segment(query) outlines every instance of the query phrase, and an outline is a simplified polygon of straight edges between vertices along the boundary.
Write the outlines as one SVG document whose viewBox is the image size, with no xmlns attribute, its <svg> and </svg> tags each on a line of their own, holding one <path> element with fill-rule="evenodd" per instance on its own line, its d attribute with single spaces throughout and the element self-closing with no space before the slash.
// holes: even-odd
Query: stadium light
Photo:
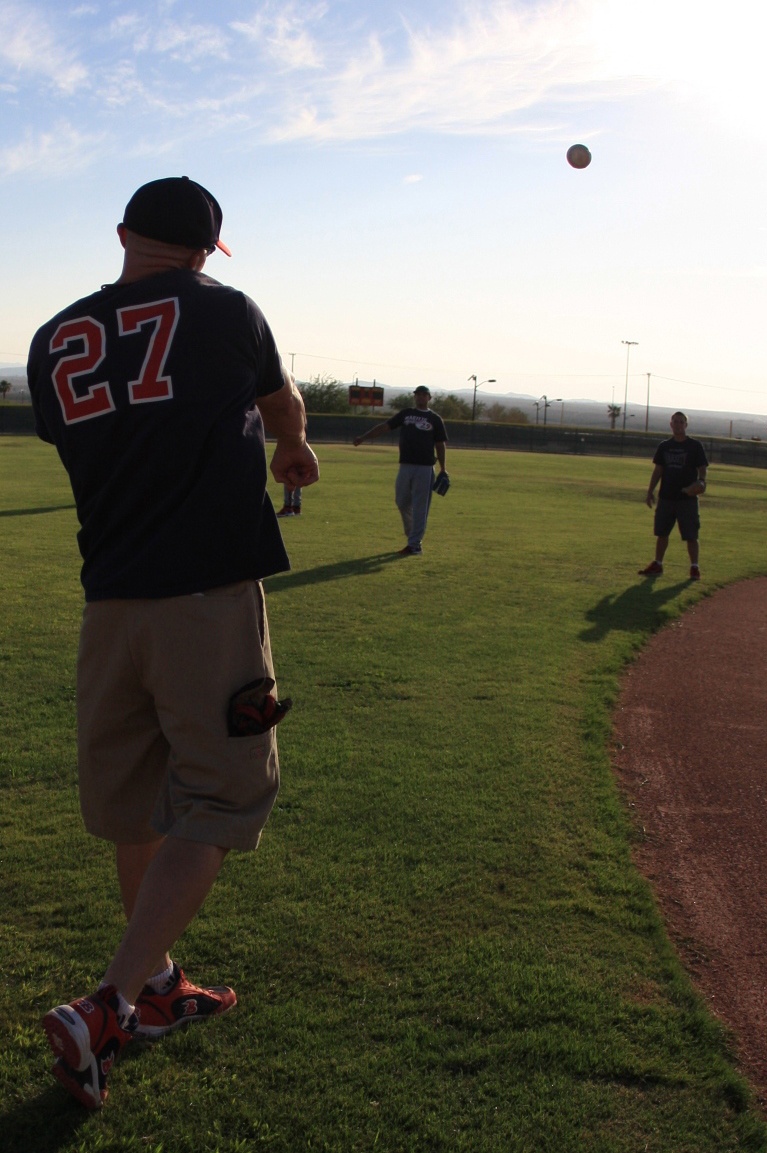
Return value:
<svg viewBox="0 0 767 1153">
<path fill-rule="evenodd" d="M 473 400 L 472 409 L 472 421 L 475 421 L 476 415 L 476 399 L 478 386 L 477 379 L 477 374 L 472 374 L 467 379 L 474 382 Z M 486 383 L 496 383 L 496 378 L 488 378 L 478 383 L 480 385 Z"/>
<path fill-rule="evenodd" d="M 650 397 L 650 383 L 651 373 L 647 371 L 647 399 L 646 404 L 645 427 L 645 432 L 647 432 L 649 427 L 649 419 Z"/>
<path fill-rule="evenodd" d="M 544 412 L 543 425 L 545 429 L 547 422 L 547 409 L 554 403 L 562 402 L 562 398 L 556 398 L 553 400 L 549 400 L 547 396 L 543 395 L 539 400 L 544 402 L 542 406 Z"/>
</svg>

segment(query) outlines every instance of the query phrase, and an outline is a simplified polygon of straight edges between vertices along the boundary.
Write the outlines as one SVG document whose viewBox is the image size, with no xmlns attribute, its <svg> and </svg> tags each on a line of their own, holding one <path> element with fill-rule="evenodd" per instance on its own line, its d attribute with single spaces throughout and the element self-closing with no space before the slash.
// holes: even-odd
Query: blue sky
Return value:
<svg viewBox="0 0 767 1153">
<path fill-rule="evenodd" d="M 650 372 L 652 404 L 767 414 L 764 326 L 767 266 L 765 83 L 759 8 L 750 0 L 720 4 L 676 0 L 408 1 L 313 0 L 203 3 L 163 0 L 64 3 L 0 2 L 0 180 L 3 268 L 0 284 L 0 364 L 23 363 L 34 330 L 60 307 L 120 274 L 120 250 L 113 230 L 132 191 L 146 180 L 185 173 L 209 187 L 223 205 L 225 238 L 235 257 L 212 256 L 206 271 L 249 292 L 265 310 L 287 363 L 303 378 L 318 373 L 451 391 L 466 386 L 470 374 L 498 381 L 481 390 L 623 402 L 627 340 L 631 340 L 629 410 L 643 411 Z M 570 170 L 564 155 L 574 141 L 588 144 L 594 161 L 585 171 Z"/>
</svg>

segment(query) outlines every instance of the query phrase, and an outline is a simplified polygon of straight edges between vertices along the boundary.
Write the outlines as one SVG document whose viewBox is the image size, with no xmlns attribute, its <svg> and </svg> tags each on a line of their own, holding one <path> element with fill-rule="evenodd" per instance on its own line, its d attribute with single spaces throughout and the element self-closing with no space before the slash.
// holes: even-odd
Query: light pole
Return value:
<svg viewBox="0 0 767 1153">
<path fill-rule="evenodd" d="M 631 346 L 639 344 L 635 341 L 624 341 L 620 342 L 627 346 L 626 374 L 625 381 L 624 403 L 623 416 L 623 429 L 625 432 L 627 415 L 627 396 L 628 386 L 629 364 L 630 350 Z"/>
<path fill-rule="evenodd" d="M 561 402 L 562 398 L 556 398 L 552 401 L 549 400 L 545 394 L 540 399 L 543 403 L 543 408 L 544 412 L 543 423 L 545 429 L 547 422 L 547 410 L 552 404 L 557 402 Z"/>
<path fill-rule="evenodd" d="M 476 413 L 476 400 L 478 385 L 477 378 L 477 374 L 472 374 L 467 379 L 474 382 L 472 413 L 472 421 L 475 421 Z M 478 383 L 480 385 L 486 383 L 494 383 L 496 382 L 495 378 L 488 378 Z"/>
<path fill-rule="evenodd" d="M 649 427 L 649 418 L 650 396 L 650 381 L 651 373 L 649 372 L 645 375 L 647 375 L 647 396 L 646 411 L 645 428 L 645 432 L 647 432 Z"/>
</svg>

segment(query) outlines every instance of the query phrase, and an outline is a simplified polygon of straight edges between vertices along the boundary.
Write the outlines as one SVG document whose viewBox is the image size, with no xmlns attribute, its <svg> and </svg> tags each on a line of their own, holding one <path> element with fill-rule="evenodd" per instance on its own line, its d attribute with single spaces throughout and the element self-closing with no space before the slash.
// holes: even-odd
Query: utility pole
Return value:
<svg viewBox="0 0 767 1153">
<path fill-rule="evenodd" d="M 639 344 L 635 341 L 624 341 L 620 342 L 627 346 L 626 374 L 625 381 L 624 403 L 623 414 L 623 429 L 625 432 L 627 416 L 627 398 L 628 386 L 629 364 L 630 350 L 631 346 Z"/>
</svg>

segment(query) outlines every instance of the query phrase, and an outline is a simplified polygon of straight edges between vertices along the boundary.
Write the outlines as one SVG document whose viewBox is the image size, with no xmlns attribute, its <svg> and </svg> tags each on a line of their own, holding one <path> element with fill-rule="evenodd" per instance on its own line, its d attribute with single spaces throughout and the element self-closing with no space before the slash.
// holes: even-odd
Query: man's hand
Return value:
<svg viewBox="0 0 767 1153">
<path fill-rule="evenodd" d="M 270 466 L 270 470 L 275 480 L 291 489 L 302 488 L 315 483 L 319 478 L 319 469 L 317 457 L 307 442 L 301 438 L 280 438 L 277 442 Z"/>
<path fill-rule="evenodd" d="M 663 466 L 656 464 L 653 469 L 649 482 L 645 502 L 651 510 L 655 503 L 654 493 L 657 486 L 660 482 L 662 488 Z"/>
<path fill-rule="evenodd" d="M 306 418 L 303 400 L 291 374 L 283 369 L 284 385 L 278 390 L 259 398 L 257 403 L 266 431 L 276 439 L 276 445 L 270 467 L 274 479 L 292 490 L 314 484 L 319 478 L 318 460 L 305 438 Z"/>
<path fill-rule="evenodd" d="M 681 491 L 691 497 L 697 496 L 706 491 L 706 482 L 702 479 L 698 479 Z"/>
</svg>

